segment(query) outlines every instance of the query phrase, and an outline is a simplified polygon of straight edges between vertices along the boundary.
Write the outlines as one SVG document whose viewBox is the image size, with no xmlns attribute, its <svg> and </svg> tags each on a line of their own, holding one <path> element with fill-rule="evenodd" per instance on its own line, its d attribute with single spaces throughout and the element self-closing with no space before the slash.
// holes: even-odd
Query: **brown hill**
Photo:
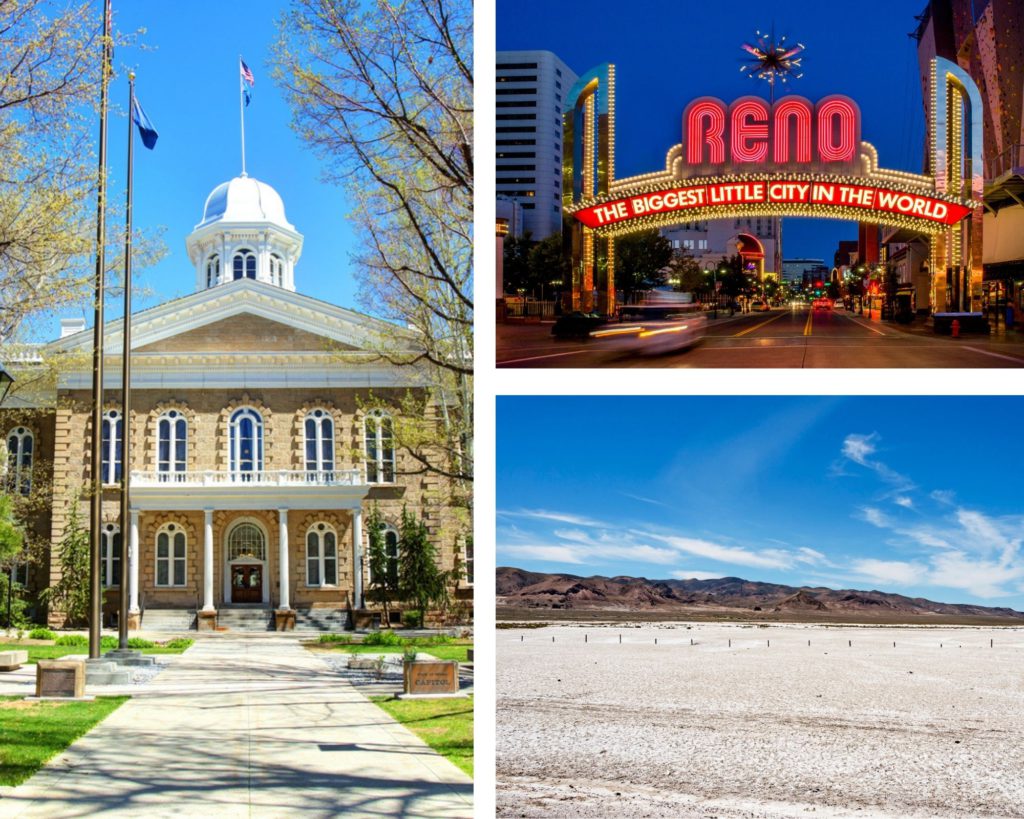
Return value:
<svg viewBox="0 0 1024 819">
<path fill-rule="evenodd" d="M 632 612 L 652 614 L 775 612 L 784 614 L 847 617 L 854 616 L 896 618 L 902 617 L 993 618 L 1024 622 L 1024 613 L 1005 607 L 988 607 L 969 604 L 951 604 L 877 591 L 849 590 L 790 586 L 746 580 L 735 577 L 701 580 L 652 580 L 623 576 L 611 577 L 537 573 L 509 567 L 498 567 L 496 581 L 498 609 L 523 609 L 589 612 Z"/>
</svg>

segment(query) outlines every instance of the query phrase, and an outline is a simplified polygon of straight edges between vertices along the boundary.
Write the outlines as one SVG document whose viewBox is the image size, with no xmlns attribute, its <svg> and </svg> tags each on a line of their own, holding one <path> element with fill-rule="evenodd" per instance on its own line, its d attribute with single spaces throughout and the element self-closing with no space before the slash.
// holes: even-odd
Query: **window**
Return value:
<svg viewBox="0 0 1024 819">
<path fill-rule="evenodd" d="M 366 474 L 368 483 L 393 483 L 395 476 L 395 462 L 393 442 L 392 419 L 384 412 L 377 410 L 370 413 L 365 420 L 365 451 L 367 462 Z"/>
<path fill-rule="evenodd" d="M 156 585 L 165 587 L 176 586 L 184 586 L 186 582 L 186 535 L 180 526 L 174 523 L 170 523 L 163 526 L 157 534 L 156 577 Z"/>
<path fill-rule="evenodd" d="M 101 581 L 104 587 L 112 587 L 119 586 L 121 582 L 121 554 L 122 542 L 121 535 L 118 525 L 111 523 L 106 523 L 101 530 L 100 552 L 101 574 Z"/>
<path fill-rule="evenodd" d="M 31 490 L 31 471 L 33 459 L 34 440 L 32 432 L 24 427 L 16 427 L 9 432 L 7 438 L 7 460 L 6 484 L 8 491 L 17 492 L 23 495 L 28 495 Z"/>
<path fill-rule="evenodd" d="M 472 537 L 465 542 L 464 549 L 464 561 L 465 581 L 471 586 L 474 582 L 474 547 Z"/>
<path fill-rule="evenodd" d="M 182 413 L 176 410 L 168 410 L 158 420 L 158 437 L 157 470 L 162 481 L 179 481 L 184 480 L 187 456 L 187 422 Z"/>
<path fill-rule="evenodd" d="M 528 87 L 523 88 L 500 88 L 496 89 L 496 95 L 536 95 L 536 88 Z"/>
<path fill-rule="evenodd" d="M 18 585 L 25 589 L 28 585 L 29 573 L 29 565 L 25 560 L 14 564 L 13 573 L 13 580 L 14 584 Z"/>
<path fill-rule="evenodd" d="M 496 133 L 514 133 L 518 132 L 527 133 L 536 133 L 536 126 L 504 126 L 495 128 Z M 515 144 L 534 144 L 531 142 L 529 143 L 512 143 Z M 500 142 L 497 144 L 506 144 Z"/>
<path fill-rule="evenodd" d="M 521 101 L 517 100 L 513 100 L 509 101 L 500 101 L 496 102 L 496 108 L 527 107 L 527 108 L 536 107 L 537 104 L 535 100 L 525 100 Z"/>
<path fill-rule="evenodd" d="M 206 284 L 207 288 L 211 287 L 218 283 L 220 278 L 220 262 L 219 255 L 214 254 L 208 259 L 206 267 Z"/>
<path fill-rule="evenodd" d="M 392 526 L 384 524 L 382 528 L 384 539 L 384 548 L 386 560 L 386 572 L 388 584 L 393 588 L 397 588 L 399 565 L 399 538 L 397 530 Z M 375 575 L 371 572 L 370 584 L 375 584 L 379 582 Z"/>
<path fill-rule="evenodd" d="M 496 120 L 503 121 L 531 121 L 536 119 L 536 113 L 520 113 L 516 113 L 500 114 L 496 114 Z"/>
<path fill-rule="evenodd" d="M 515 75 L 513 76 L 505 76 L 497 77 L 497 82 L 537 82 L 537 75 Z"/>
<path fill-rule="evenodd" d="M 102 458 L 101 475 L 103 484 L 115 484 L 121 481 L 122 471 L 123 418 L 119 410 L 110 410 L 103 414 L 102 427 Z"/>
<path fill-rule="evenodd" d="M 266 561 L 266 546 L 263 531 L 253 523 L 244 522 L 239 524 L 230 532 L 228 543 L 228 562 L 243 558 L 247 558 L 262 561 Z"/>
<path fill-rule="evenodd" d="M 280 256 L 276 254 L 271 254 L 270 259 L 270 277 L 271 283 L 279 286 L 283 286 L 283 277 L 284 263 Z"/>
<path fill-rule="evenodd" d="M 255 279 L 256 275 L 256 258 L 253 252 L 249 250 L 241 250 L 234 255 L 233 260 L 233 279 L 237 280 L 243 278 Z"/>
<path fill-rule="evenodd" d="M 253 473 L 261 472 L 263 463 L 263 427 L 261 415 L 252 408 L 245 407 L 235 411 L 231 416 L 230 427 L 230 458 L 231 470 L 236 479 L 251 480 Z"/>
<path fill-rule="evenodd" d="M 334 445 L 333 422 L 329 414 L 325 410 L 317 408 L 307 414 L 304 422 L 305 466 L 307 473 L 326 473 L 322 479 L 330 480 L 334 467 Z"/>
<path fill-rule="evenodd" d="M 306 544 L 307 586 L 338 586 L 337 536 L 333 528 L 324 523 L 319 523 L 311 527 L 307 534 Z"/>
</svg>

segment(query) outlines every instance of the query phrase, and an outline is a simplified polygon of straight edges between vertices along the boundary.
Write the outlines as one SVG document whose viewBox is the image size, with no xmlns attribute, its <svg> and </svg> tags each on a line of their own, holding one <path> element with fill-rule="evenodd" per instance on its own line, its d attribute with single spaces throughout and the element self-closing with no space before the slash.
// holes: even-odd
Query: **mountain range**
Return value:
<svg viewBox="0 0 1024 819">
<path fill-rule="evenodd" d="M 549 614 L 562 617 L 635 614 L 662 615 L 669 619 L 689 615 L 745 616 L 772 619 L 856 619 L 896 621 L 903 619 L 984 619 L 1024 623 L 1024 613 L 1005 607 L 991 607 L 969 604 L 950 604 L 878 591 L 840 590 L 823 587 L 799 587 L 745 580 L 740 578 L 652 580 L 625 576 L 611 577 L 537 573 L 511 567 L 498 567 L 496 579 L 498 616 Z"/>
</svg>

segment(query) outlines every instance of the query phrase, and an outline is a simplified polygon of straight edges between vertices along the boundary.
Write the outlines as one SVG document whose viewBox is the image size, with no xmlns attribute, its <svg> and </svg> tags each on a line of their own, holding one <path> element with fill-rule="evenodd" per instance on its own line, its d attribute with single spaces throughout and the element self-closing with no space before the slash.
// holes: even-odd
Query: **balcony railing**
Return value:
<svg viewBox="0 0 1024 819">
<path fill-rule="evenodd" d="M 249 485 L 272 486 L 354 486 L 364 483 L 361 470 L 357 469 L 342 470 L 280 470 L 246 471 L 211 470 L 183 471 L 131 471 L 131 482 L 133 486 L 140 487 L 173 485 L 197 487 L 202 486 Z"/>
</svg>

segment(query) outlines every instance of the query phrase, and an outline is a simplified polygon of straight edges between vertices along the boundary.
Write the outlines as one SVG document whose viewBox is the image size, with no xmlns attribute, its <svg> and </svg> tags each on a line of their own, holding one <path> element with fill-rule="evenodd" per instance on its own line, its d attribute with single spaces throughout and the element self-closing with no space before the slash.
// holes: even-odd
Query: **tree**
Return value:
<svg viewBox="0 0 1024 819">
<path fill-rule="evenodd" d="M 403 507 L 401 521 L 399 544 L 399 595 L 401 599 L 415 603 L 419 614 L 419 627 L 423 627 L 426 611 L 432 605 L 447 605 L 449 576 L 438 568 L 436 549 L 430 540 L 426 524 Z"/>
<path fill-rule="evenodd" d="M 59 546 L 59 557 L 61 568 L 60 580 L 40 593 L 41 599 L 52 608 L 62 611 L 69 625 L 80 625 L 88 622 L 90 610 L 90 536 L 79 520 L 79 500 L 76 496 L 71 502 L 64 536 Z"/>
<path fill-rule="evenodd" d="M 539 285 L 542 290 L 546 286 L 550 295 L 568 285 L 571 279 L 571 265 L 563 252 L 562 237 L 560 233 L 556 233 L 534 244 L 529 255 L 530 278 L 535 287 Z"/>
<path fill-rule="evenodd" d="M 354 257 L 361 283 L 360 299 L 368 309 L 412 329 L 412 334 L 399 332 L 377 340 L 379 354 L 394 364 L 420 367 L 427 382 L 434 413 L 432 424 L 415 427 L 415 441 L 411 446 L 396 428 L 395 445 L 408 451 L 420 467 L 464 483 L 472 480 L 472 436 L 473 310 L 472 281 L 473 129 L 472 4 L 466 0 L 293 0 L 292 8 L 279 19 L 273 74 L 291 107 L 293 128 L 323 161 L 325 178 L 346 188 L 362 245 Z M 423 434 L 432 433 L 430 446 L 424 445 Z"/>
<path fill-rule="evenodd" d="M 503 251 L 503 282 L 506 293 L 516 293 L 521 290 L 529 290 L 533 288 L 532 275 L 529 259 L 534 243 L 529 232 L 520 237 L 507 237 L 504 242 Z"/>
<path fill-rule="evenodd" d="M 14 505 L 11 497 L 6 494 L 0 494 L 0 562 L 6 564 L 21 552 L 24 542 L 24 533 L 14 516 Z"/>
<path fill-rule="evenodd" d="M 678 291 L 694 293 L 699 291 L 706 286 L 704 274 L 699 264 L 686 248 L 675 250 L 669 263 L 670 273 L 670 278 L 676 282 L 675 287 Z"/>
<path fill-rule="evenodd" d="M 382 625 L 390 624 L 390 603 L 398 594 L 396 573 L 392 569 L 386 550 L 384 531 L 384 523 L 377 504 L 373 503 L 367 522 L 368 536 L 368 557 L 370 573 L 370 599 L 382 606 Z"/>
<path fill-rule="evenodd" d="M 638 290 L 648 290 L 664 284 L 667 278 L 666 268 L 673 258 L 673 249 L 670 241 L 660 234 L 658 230 L 653 229 L 625 237 L 616 242 L 615 251 L 615 280 L 616 288 L 625 292 L 627 297 Z"/>
</svg>

